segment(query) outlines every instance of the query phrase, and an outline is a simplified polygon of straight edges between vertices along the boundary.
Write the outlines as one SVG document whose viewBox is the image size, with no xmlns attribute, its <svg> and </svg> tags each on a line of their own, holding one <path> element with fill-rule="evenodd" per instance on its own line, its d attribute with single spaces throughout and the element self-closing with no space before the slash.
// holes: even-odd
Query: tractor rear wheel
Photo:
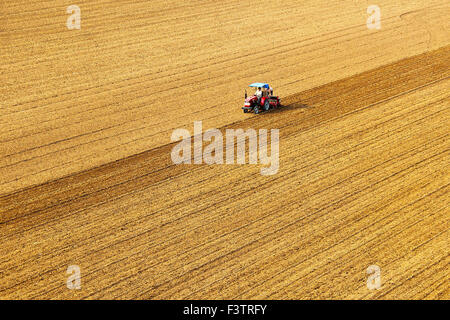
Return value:
<svg viewBox="0 0 450 320">
<path fill-rule="evenodd" d="M 267 111 L 270 109 L 270 104 L 268 100 L 266 100 L 264 104 L 264 110 Z"/>
<path fill-rule="evenodd" d="M 254 112 L 255 114 L 259 114 L 259 107 L 257 106 L 254 107 Z"/>
</svg>

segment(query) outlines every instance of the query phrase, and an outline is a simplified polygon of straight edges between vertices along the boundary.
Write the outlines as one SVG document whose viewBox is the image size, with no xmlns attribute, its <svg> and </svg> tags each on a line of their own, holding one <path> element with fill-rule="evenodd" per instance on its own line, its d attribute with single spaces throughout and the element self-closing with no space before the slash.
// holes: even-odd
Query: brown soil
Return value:
<svg viewBox="0 0 450 320">
<path fill-rule="evenodd" d="M 0 68 L 2 111 L 0 118 L 0 298 L 133 299 L 322 299 L 327 298 L 374 299 L 449 299 L 449 172 L 450 74 L 449 7 L 446 1 L 399 1 L 378 1 L 383 13 L 382 30 L 376 31 L 366 29 L 366 5 L 348 1 L 313 1 L 308 4 L 291 1 L 267 1 L 267 11 L 253 13 L 253 1 L 195 1 L 188 3 L 171 1 L 78 1 L 82 11 L 82 30 L 65 30 L 65 6 L 55 7 L 48 1 L 2 4 L 0 14 Z M 170 133 L 176 128 L 191 129 L 194 120 L 203 120 L 203 128 L 280 128 L 280 171 L 274 176 L 261 176 L 260 165 L 174 165 L 171 160 Z M 269 80 L 284 104 L 282 109 L 258 115 L 241 113 L 243 89 L 248 82 Z M 82 290 L 67 290 L 67 266 L 80 265 L 82 274 Z M 382 289 L 368 291 L 366 268 L 372 264 L 381 267 Z M 268 23 L 272 34 L 252 32 Z"/>
</svg>

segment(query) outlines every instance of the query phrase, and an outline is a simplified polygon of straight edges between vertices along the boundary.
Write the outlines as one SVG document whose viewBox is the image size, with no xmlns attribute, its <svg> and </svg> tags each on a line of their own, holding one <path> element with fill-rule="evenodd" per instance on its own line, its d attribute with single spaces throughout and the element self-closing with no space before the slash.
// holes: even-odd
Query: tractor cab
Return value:
<svg viewBox="0 0 450 320">
<path fill-rule="evenodd" d="M 275 108 L 280 106 L 280 101 L 278 97 L 273 95 L 273 90 L 268 83 L 253 83 L 248 86 L 254 90 L 255 90 L 254 94 L 249 97 L 246 90 L 245 93 L 245 100 L 243 108 L 244 113 L 253 112 L 257 114 L 262 110 L 267 111 L 271 108 Z"/>
</svg>

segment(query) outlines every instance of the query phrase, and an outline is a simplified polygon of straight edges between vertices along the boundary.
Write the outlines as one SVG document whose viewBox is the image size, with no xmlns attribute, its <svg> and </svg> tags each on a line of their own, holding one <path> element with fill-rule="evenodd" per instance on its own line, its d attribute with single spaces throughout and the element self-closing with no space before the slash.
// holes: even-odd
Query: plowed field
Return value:
<svg viewBox="0 0 450 320">
<path fill-rule="evenodd" d="M 81 1 L 76 2 L 22 1 L 0 3 L 0 299 L 449 299 L 450 155 L 450 31 L 448 1 L 377 1 L 382 13 L 381 30 L 369 30 L 366 26 L 368 1 L 246 1 L 238 0 L 158 1 Z M 203 121 L 203 129 L 280 129 L 279 170 L 274 176 L 260 175 L 261 164 L 175 165 L 171 158 L 171 133 L 180 127 L 192 130 L 194 121 Z M 268 81 L 282 100 L 282 108 L 258 115 L 242 113 L 243 91 L 250 82 Z M 66 8 L 74 3 L 81 8 L 81 30 L 66 29 Z M 68 265 L 78 265 L 81 270 L 82 290 L 69 290 L 66 285 Z M 372 291 L 367 287 L 368 266 L 380 266 L 382 287 Z"/>
</svg>

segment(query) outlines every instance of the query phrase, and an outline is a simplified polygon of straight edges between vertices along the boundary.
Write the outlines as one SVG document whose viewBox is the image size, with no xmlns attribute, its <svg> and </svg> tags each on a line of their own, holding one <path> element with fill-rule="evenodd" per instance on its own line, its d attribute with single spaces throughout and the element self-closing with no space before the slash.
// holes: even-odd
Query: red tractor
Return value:
<svg viewBox="0 0 450 320">
<path fill-rule="evenodd" d="M 244 113 L 253 112 L 257 114 L 262 110 L 267 111 L 271 108 L 277 108 L 281 106 L 281 102 L 278 96 L 273 96 L 273 89 L 266 83 L 253 83 L 248 87 L 257 88 L 257 90 L 253 96 L 247 97 L 247 92 L 245 92 L 245 100 L 244 105 L 242 108 Z"/>
</svg>

